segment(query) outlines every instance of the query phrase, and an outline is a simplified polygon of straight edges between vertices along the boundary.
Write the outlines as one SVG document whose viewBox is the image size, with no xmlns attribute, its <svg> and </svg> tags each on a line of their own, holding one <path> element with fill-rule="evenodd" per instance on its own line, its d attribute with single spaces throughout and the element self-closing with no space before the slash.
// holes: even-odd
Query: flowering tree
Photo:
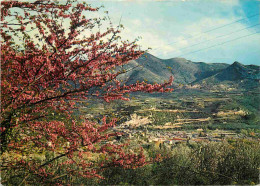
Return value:
<svg viewBox="0 0 260 186">
<path fill-rule="evenodd" d="M 91 96 L 108 101 L 119 99 L 126 100 L 126 93 L 140 91 L 151 92 L 158 91 L 162 92 L 172 90 L 166 87 L 172 83 L 173 77 L 166 84 L 148 84 L 143 82 L 130 85 L 126 85 L 117 80 L 117 76 L 126 72 L 117 68 L 137 58 L 144 53 L 138 49 L 136 42 L 121 41 L 119 35 L 121 26 L 114 27 L 106 16 L 102 18 L 97 18 L 91 15 L 99 10 L 99 8 L 93 8 L 88 4 L 78 2 L 74 0 L 61 1 L 43 0 L 33 2 L 1 1 L 1 138 L 2 170 L 8 171 L 14 167 L 16 177 L 22 178 L 22 183 L 33 182 L 35 178 L 45 183 L 62 183 L 62 178 L 76 173 L 84 177 L 99 177 L 99 171 L 108 166 L 121 166 L 131 168 L 144 165 L 146 161 L 142 151 L 138 154 L 124 152 L 124 145 L 100 144 L 118 134 L 109 132 L 108 128 L 112 127 L 115 123 L 114 119 L 109 121 L 104 117 L 101 125 L 85 120 L 75 120 L 71 115 L 78 100 L 86 100 Z M 35 159 L 35 154 L 44 153 L 45 158 Z M 61 167 L 66 167 L 66 175 L 62 175 Z M 47 158 L 47 152 L 54 152 Z M 109 26 L 105 30 L 101 29 L 102 26 Z M 54 170 L 54 162 L 58 168 Z"/>
</svg>

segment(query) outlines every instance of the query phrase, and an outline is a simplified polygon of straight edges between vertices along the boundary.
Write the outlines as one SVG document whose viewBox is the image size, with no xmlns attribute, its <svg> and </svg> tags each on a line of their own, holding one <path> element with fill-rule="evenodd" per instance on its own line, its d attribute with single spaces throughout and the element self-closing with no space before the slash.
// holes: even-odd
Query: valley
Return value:
<svg viewBox="0 0 260 186">
<path fill-rule="evenodd" d="M 180 89 L 171 93 L 141 94 L 131 94 L 131 100 L 127 102 L 123 101 L 117 101 L 110 103 L 93 101 L 88 103 L 88 107 L 81 108 L 80 113 L 87 113 L 88 119 L 93 118 L 100 118 L 104 115 L 111 116 L 111 118 L 117 118 L 117 126 L 111 130 L 121 133 L 120 137 L 111 143 L 119 143 L 118 139 L 135 141 L 140 145 L 147 147 L 151 145 L 159 146 L 163 144 L 169 147 L 173 147 L 176 143 L 211 142 L 209 141 L 220 142 L 227 139 L 245 138 L 259 140 L 260 136 L 260 126 L 259 105 L 260 95 L 257 91 L 237 92 L 214 92 L 190 89 Z"/>
</svg>

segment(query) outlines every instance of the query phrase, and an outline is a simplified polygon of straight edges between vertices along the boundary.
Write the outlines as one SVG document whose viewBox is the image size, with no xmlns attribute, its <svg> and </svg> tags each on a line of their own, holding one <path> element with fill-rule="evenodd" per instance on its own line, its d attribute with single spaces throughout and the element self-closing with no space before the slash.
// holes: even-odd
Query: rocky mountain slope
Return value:
<svg viewBox="0 0 260 186">
<path fill-rule="evenodd" d="M 162 83 L 168 80 L 172 74 L 175 78 L 173 88 L 183 87 L 190 88 L 203 88 L 207 89 L 218 88 L 244 88 L 246 89 L 251 88 L 255 88 L 259 87 L 260 77 L 260 67 L 256 65 L 244 65 L 238 62 L 235 62 L 231 65 L 223 63 L 216 63 L 194 62 L 187 60 L 183 58 L 175 58 L 164 60 L 156 57 L 148 53 L 146 53 L 138 59 L 132 61 L 123 67 L 129 71 L 121 76 L 119 78 L 127 84 L 135 83 L 137 81 L 145 81 L 149 83 Z"/>
</svg>

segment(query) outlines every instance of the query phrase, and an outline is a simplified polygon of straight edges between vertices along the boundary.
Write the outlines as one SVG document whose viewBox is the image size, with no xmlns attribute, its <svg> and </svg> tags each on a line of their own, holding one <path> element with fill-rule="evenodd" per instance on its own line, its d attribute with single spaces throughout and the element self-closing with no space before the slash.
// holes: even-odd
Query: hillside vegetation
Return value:
<svg viewBox="0 0 260 186">
<path fill-rule="evenodd" d="M 133 83 L 137 81 L 145 81 L 149 83 L 162 83 L 169 79 L 172 74 L 175 78 L 173 86 L 175 88 L 185 87 L 188 88 L 200 88 L 208 90 L 226 90 L 233 90 L 244 89 L 242 90 L 253 89 L 259 87 L 260 74 L 260 67 L 255 65 L 244 65 L 238 62 L 235 62 L 231 65 L 223 63 L 216 63 L 194 62 L 187 60 L 183 58 L 175 58 L 164 60 L 156 57 L 146 52 L 143 56 L 136 60 L 132 61 L 124 67 L 128 72 L 119 78 L 127 84 Z"/>
</svg>

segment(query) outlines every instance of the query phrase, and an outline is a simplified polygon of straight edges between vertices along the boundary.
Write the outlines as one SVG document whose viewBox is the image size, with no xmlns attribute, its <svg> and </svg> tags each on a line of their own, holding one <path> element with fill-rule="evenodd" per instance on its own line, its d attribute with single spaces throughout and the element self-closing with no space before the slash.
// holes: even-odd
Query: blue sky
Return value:
<svg viewBox="0 0 260 186">
<path fill-rule="evenodd" d="M 244 64 L 255 64 L 260 65 L 260 32 L 260 20 L 259 16 L 260 10 L 260 1 L 248 0 L 174 0 L 170 1 L 162 0 L 158 1 L 146 0 L 130 1 L 132 0 L 97 1 L 93 0 L 88 2 L 94 6 L 104 5 L 106 7 L 102 10 L 108 10 L 113 23 L 117 25 L 122 15 L 121 23 L 126 27 L 122 32 L 122 38 L 132 40 L 139 36 L 143 37 L 139 42 L 143 49 L 151 48 L 150 53 L 160 58 L 166 59 L 176 57 L 182 57 L 194 61 L 217 62 L 231 63 L 238 61 Z"/>
</svg>

